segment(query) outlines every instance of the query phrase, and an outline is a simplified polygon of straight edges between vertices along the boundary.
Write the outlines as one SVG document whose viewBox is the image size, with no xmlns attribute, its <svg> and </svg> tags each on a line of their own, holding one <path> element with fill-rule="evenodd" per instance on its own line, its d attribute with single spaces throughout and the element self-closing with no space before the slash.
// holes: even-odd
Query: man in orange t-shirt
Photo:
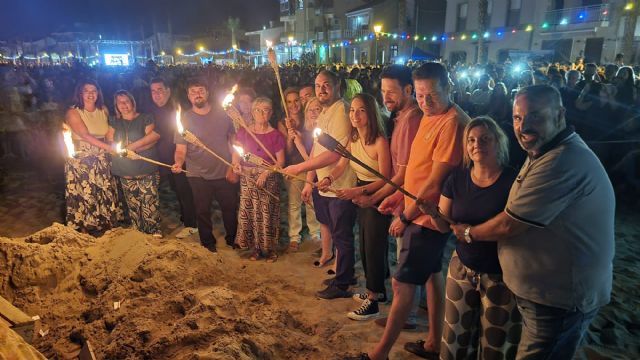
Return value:
<svg viewBox="0 0 640 360">
<path fill-rule="evenodd" d="M 425 340 L 405 344 L 405 349 L 424 358 L 438 358 L 442 333 L 444 310 L 444 278 L 441 271 L 443 250 L 449 235 L 438 232 L 428 216 L 421 213 L 415 201 L 397 192 L 383 201 L 379 208 L 381 212 L 390 213 L 395 212 L 401 214 L 392 223 L 389 230 L 391 235 L 403 237 L 397 268 L 392 280 L 394 295 L 389 317 L 381 340 L 369 354 L 363 354 L 363 359 L 386 359 L 409 314 L 417 285 L 426 285 L 429 323 L 429 333 Z M 464 127 L 469 120 L 467 114 L 450 99 L 451 83 L 446 68 L 438 63 L 426 63 L 414 71 L 413 77 L 417 101 L 424 114 L 412 145 L 406 171 L 404 184 L 406 189 L 423 201 L 437 204 L 441 194 L 442 186 L 450 172 L 461 163 L 463 151 L 462 138 Z"/>
</svg>

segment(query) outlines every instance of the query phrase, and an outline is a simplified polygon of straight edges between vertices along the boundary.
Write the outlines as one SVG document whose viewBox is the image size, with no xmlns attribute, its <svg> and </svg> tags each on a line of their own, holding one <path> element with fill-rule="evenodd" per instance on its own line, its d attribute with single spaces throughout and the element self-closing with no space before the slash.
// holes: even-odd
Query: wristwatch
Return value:
<svg viewBox="0 0 640 360">
<path fill-rule="evenodd" d="M 403 224 L 407 225 L 407 226 L 411 224 L 412 222 L 411 220 L 407 219 L 404 213 L 402 211 L 399 216 L 399 218 Z"/>
<path fill-rule="evenodd" d="M 464 236 L 465 242 L 466 242 L 470 244 L 473 242 L 470 231 L 471 231 L 471 226 L 469 226 L 465 228 L 464 232 Z"/>
</svg>

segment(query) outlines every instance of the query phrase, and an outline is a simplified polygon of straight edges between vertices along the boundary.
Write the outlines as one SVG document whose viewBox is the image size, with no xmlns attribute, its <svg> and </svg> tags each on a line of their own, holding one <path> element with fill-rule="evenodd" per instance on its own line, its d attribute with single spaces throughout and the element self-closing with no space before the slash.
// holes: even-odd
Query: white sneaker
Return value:
<svg viewBox="0 0 640 360">
<path fill-rule="evenodd" d="M 175 237 L 178 239 L 182 239 L 187 237 L 193 234 L 198 233 L 198 229 L 197 228 L 189 227 L 185 227 L 176 234 Z"/>
<path fill-rule="evenodd" d="M 163 237 L 163 236 L 162 232 L 158 231 L 152 234 L 153 239 L 154 238 L 157 239 L 162 239 Z"/>
</svg>

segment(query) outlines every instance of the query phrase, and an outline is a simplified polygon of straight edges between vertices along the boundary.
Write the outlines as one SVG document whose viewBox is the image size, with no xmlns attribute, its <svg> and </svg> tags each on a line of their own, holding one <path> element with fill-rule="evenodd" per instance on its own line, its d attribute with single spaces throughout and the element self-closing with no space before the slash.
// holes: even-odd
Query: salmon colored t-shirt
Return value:
<svg viewBox="0 0 640 360">
<path fill-rule="evenodd" d="M 422 187 L 430 176 L 434 161 L 452 165 L 457 166 L 461 163 L 463 154 L 463 143 L 462 139 L 464 128 L 471 118 L 458 106 L 454 104 L 446 113 L 434 116 L 424 115 L 412 145 L 405 177 L 405 189 L 416 196 Z M 435 230 L 437 229 L 431 222 L 431 217 L 422 214 L 412 221 L 416 224 Z M 416 202 L 410 198 L 405 196 L 405 209 Z M 438 204 L 440 193 L 434 197 L 427 200 Z"/>
</svg>

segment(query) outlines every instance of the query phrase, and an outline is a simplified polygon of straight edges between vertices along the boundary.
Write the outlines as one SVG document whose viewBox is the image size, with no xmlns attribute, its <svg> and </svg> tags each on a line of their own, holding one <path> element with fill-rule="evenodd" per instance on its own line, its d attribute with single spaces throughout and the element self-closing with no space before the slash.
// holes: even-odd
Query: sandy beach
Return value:
<svg viewBox="0 0 640 360">
<path fill-rule="evenodd" d="M 306 241 L 297 254 L 282 253 L 277 263 L 251 262 L 243 254 L 224 247 L 219 212 L 214 212 L 215 232 L 221 250 L 216 256 L 200 246 L 196 235 L 180 241 L 174 238 L 179 221 L 172 193 L 165 187 L 161 192 L 164 239 L 158 240 L 130 229 L 117 228 L 98 238 L 78 233 L 62 225 L 64 193 L 55 161 L 39 162 L 40 166 L 4 160 L 2 164 L 3 176 L 0 200 L 0 294 L 30 316 L 39 315 L 36 330 L 49 331 L 45 336 L 37 335 L 32 345 L 45 356 L 54 359 L 75 359 L 85 338 L 91 342 L 98 359 L 344 359 L 369 349 L 380 337 L 383 330 L 371 321 L 358 322 L 347 319 L 346 313 L 359 305 L 353 299 L 319 300 L 314 295 L 326 277 L 326 269 L 316 269 L 311 265 L 317 244 Z M 590 327 L 585 346 L 576 357 L 583 359 L 637 359 L 640 355 L 640 246 L 640 224 L 637 212 L 619 207 L 616 222 L 616 256 L 614 262 L 614 286 L 611 303 L 602 309 Z M 420 339 L 426 331 L 426 312 L 421 309 L 418 331 L 403 332 L 391 354 L 391 359 L 416 359 L 401 348 L 404 342 Z M 364 282 L 360 265 L 357 269 L 360 291 Z M 389 304 L 385 304 L 380 311 L 387 313 Z M 121 302 L 116 310 L 113 302 Z"/>
</svg>

